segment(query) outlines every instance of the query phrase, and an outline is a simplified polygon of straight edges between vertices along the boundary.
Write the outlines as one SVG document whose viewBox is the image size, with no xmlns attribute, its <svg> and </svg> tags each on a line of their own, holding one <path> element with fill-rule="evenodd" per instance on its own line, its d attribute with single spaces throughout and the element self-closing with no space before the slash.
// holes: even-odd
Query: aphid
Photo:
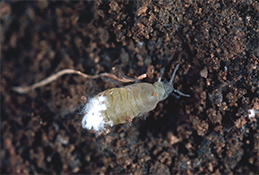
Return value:
<svg viewBox="0 0 259 175">
<path fill-rule="evenodd" d="M 109 127 L 119 124 L 127 122 L 131 125 L 131 122 L 134 117 L 141 116 L 152 110 L 157 106 L 158 102 L 162 101 L 168 97 L 170 93 L 175 92 L 179 94 L 179 96 L 184 96 L 189 97 L 189 95 L 183 93 L 173 88 L 173 81 L 177 70 L 180 65 L 177 65 L 169 82 L 167 81 L 161 82 L 161 78 L 164 71 L 164 67 L 160 72 L 159 76 L 158 81 L 153 84 L 147 83 L 137 83 L 118 88 L 114 88 L 106 90 L 100 93 L 93 98 L 88 102 L 83 110 L 85 114 L 82 120 L 82 127 L 89 130 L 93 130 L 97 134 L 99 134 L 107 131 Z"/>
</svg>

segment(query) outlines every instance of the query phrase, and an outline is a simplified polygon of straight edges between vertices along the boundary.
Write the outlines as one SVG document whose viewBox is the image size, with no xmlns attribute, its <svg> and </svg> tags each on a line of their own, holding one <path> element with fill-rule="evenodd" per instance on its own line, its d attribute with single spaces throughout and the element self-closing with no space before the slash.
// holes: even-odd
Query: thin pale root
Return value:
<svg viewBox="0 0 259 175">
<path fill-rule="evenodd" d="M 120 78 L 112 74 L 107 73 L 103 73 L 99 75 L 88 75 L 79 71 L 71 69 L 64 69 L 52 75 L 45 79 L 30 86 L 23 87 L 19 86 L 17 87 L 13 87 L 12 90 L 21 94 L 27 93 L 28 92 L 37 88 L 48 84 L 54 81 L 61 76 L 65 75 L 66 74 L 77 74 L 85 78 L 94 79 L 96 79 L 100 77 L 100 76 L 107 77 L 120 82 L 125 83 L 130 82 L 134 82 L 135 80 L 123 78 Z M 138 77 L 136 77 L 136 80 L 140 80 L 146 77 L 146 74 L 143 74 Z"/>
</svg>

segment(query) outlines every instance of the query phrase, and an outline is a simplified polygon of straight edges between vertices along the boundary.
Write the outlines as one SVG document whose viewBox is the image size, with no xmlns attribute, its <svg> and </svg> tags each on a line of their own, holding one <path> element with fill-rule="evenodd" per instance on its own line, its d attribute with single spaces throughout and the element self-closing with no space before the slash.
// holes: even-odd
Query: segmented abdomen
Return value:
<svg viewBox="0 0 259 175">
<path fill-rule="evenodd" d="M 103 96 L 107 98 L 104 102 L 105 106 L 106 104 L 107 109 L 103 111 L 102 112 L 105 117 L 104 116 L 104 120 L 107 124 L 111 120 L 114 126 L 115 125 L 121 123 L 125 123 L 125 118 L 123 117 L 129 117 L 132 119 L 135 117 L 145 113 L 155 108 L 158 102 L 158 97 L 156 91 L 156 90 L 152 84 L 146 83 L 139 83 L 137 84 L 130 85 L 120 88 L 115 88 L 104 91 L 97 95 L 97 97 L 99 96 Z"/>
</svg>

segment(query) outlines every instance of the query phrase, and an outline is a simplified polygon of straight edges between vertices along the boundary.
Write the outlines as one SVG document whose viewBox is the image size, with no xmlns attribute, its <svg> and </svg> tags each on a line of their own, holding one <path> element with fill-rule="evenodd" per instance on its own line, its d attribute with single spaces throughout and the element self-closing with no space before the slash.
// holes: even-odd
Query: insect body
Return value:
<svg viewBox="0 0 259 175">
<path fill-rule="evenodd" d="M 156 107 L 158 102 L 163 100 L 167 98 L 172 91 L 176 92 L 181 96 L 185 96 L 189 97 L 189 95 L 183 93 L 175 89 L 174 88 L 172 83 L 179 65 L 178 64 L 169 82 L 167 81 L 161 82 L 161 79 L 164 69 L 161 70 L 158 81 L 153 84 L 147 83 L 138 83 L 126 86 L 119 88 L 113 88 L 102 92 L 97 95 L 87 103 L 84 109 L 85 114 L 82 120 L 82 127 L 89 130 L 92 129 L 98 134 L 106 131 L 107 127 L 126 122 L 131 122 L 134 117 L 140 116 L 152 110 Z"/>
</svg>

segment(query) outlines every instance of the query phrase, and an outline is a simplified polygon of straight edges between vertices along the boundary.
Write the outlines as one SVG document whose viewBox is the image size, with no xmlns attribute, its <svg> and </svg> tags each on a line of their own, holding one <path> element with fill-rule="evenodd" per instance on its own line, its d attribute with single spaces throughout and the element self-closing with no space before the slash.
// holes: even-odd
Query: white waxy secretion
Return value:
<svg viewBox="0 0 259 175">
<path fill-rule="evenodd" d="M 104 117 L 102 113 L 103 110 L 104 112 L 107 108 L 107 107 L 104 103 L 107 97 L 101 96 L 97 98 L 92 98 L 86 105 L 83 110 L 86 112 L 82 120 L 82 127 L 89 130 L 93 129 L 98 132 L 103 130 L 104 128 Z"/>
</svg>

